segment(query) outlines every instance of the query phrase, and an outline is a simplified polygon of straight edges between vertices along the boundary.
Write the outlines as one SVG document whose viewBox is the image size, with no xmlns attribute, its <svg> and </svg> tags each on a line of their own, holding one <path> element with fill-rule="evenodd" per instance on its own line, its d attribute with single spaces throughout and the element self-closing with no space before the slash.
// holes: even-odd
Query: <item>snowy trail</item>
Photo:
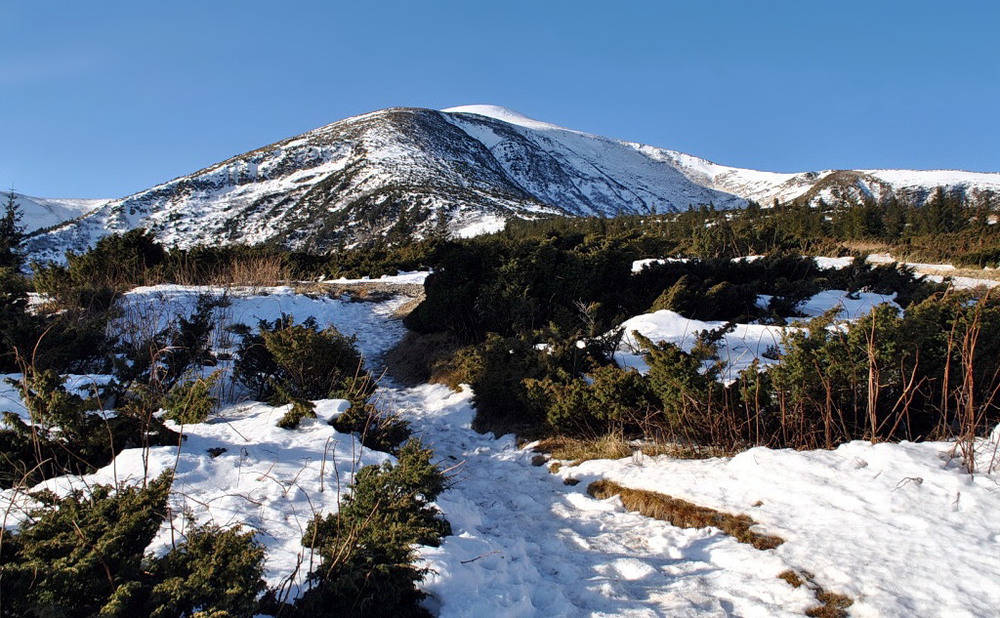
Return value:
<svg viewBox="0 0 1000 618">
<path fill-rule="evenodd" d="M 531 464 L 532 453 L 518 450 L 510 436 L 498 439 L 471 431 L 472 411 L 469 392 L 454 393 L 441 386 L 427 385 L 411 389 L 387 389 L 386 394 L 425 442 L 433 448 L 443 467 L 455 466 L 452 487 L 437 500 L 455 533 L 438 548 L 421 548 L 421 554 L 432 571 L 422 586 L 431 596 L 427 606 L 439 616 L 503 615 L 534 616 L 800 616 L 816 602 L 806 590 L 793 588 L 776 576 L 788 567 L 772 552 L 757 551 L 713 530 L 685 530 L 624 511 L 617 499 L 599 502 L 586 494 L 586 485 L 597 477 L 581 477 L 578 486 L 566 486 L 560 477 Z"/>
</svg>

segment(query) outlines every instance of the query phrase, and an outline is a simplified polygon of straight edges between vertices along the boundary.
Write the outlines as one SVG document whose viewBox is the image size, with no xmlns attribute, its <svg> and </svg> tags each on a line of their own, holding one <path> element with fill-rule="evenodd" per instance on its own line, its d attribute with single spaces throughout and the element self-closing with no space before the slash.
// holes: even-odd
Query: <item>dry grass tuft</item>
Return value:
<svg viewBox="0 0 1000 618">
<path fill-rule="evenodd" d="M 290 277 L 290 269 L 281 256 L 261 256 L 233 260 L 222 268 L 210 278 L 210 285 L 233 286 L 245 286 L 255 288 L 275 286 L 287 282 Z"/>
<path fill-rule="evenodd" d="M 791 570 L 786 570 L 778 575 L 778 579 L 782 579 L 791 585 L 792 587 L 797 588 L 801 587 L 805 582 L 798 574 Z"/>
<path fill-rule="evenodd" d="M 756 523 L 746 514 L 734 515 L 701 506 L 663 494 L 646 490 L 631 489 L 607 480 L 598 480 L 591 484 L 587 490 L 589 494 L 599 499 L 603 499 L 618 495 L 626 509 L 684 528 L 700 528 L 712 526 L 717 528 L 741 542 L 762 550 L 775 548 L 785 542 L 780 537 L 758 533 L 749 529 Z"/>
<path fill-rule="evenodd" d="M 853 600 L 842 594 L 830 592 L 825 590 L 820 587 L 816 587 L 816 598 L 823 605 L 807 610 L 806 615 L 812 618 L 847 618 L 850 614 L 845 610 L 853 604 Z"/>
<path fill-rule="evenodd" d="M 645 442 L 638 445 L 627 440 L 621 434 L 608 434 L 594 438 L 576 438 L 564 436 L 546 436 L 535 446 L 534 450 L 551 454 L 553 458 L 569 461 L 569 465 L 577 465 L 585 461 L 600 459 L 619 459 L 640 453 L 645 456 L 653 457 L 664 455 L 679 459 L 700 459 L 730 455 L 730 452 L 715 448 L 687 446 L 675 443 L 664 443 Z"/>
<path fill-rule="evenodd" d="M 597 459 L 619 459 L 631 456 L 634 452 L 631 444 L 622 437 L 613 435 L 608 435 L 593 439 L 580 439 L 561 436 L 548 437 L 540 441 L 535 448 L 536 451 L 548 453 L 555 459 L 567 460 L 573 462 L 568 465 L 577 465 L 585 461 Z"/>
<path fill-rule="evenodd" d="M 777 576 L 796 588 L 806 585 L 812 590 L 816 598 L 822 605 L 806 610 L 806 615 L 813 618 L 847 618 L 850 614 L 845 610 L 853 604 L 853 600 L 845 595 L 827 591 L 816 583 L 812 574 L 804 571 L 801 574 L 791 570 L 786 570 Z"/>
</svg>

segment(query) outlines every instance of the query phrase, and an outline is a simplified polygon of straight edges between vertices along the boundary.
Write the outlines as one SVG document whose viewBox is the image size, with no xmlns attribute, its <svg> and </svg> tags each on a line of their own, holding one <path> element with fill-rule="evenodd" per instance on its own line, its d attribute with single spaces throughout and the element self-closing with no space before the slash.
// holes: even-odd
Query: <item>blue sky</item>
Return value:
<svg viewBox="0 0 1000 618">
<path fill-rule="evenodd" d="M 508 106 L 532 117 L 584 131 L 680 150 L 724 164 L 775 171 L 876 167 L 1000 171 L 1000 41 L 1000 2 L 853 1 L 729 2 L 511 0 L 505 3 L 383 0 L 379 2 L 214 0 L 157 2 L 0 0 L 0 187 L 51 197 L 119 197 L 187 173 L 225 158 L 348 116 L 390 106 L 447 107 L 478 102 Z"/>
</svg>

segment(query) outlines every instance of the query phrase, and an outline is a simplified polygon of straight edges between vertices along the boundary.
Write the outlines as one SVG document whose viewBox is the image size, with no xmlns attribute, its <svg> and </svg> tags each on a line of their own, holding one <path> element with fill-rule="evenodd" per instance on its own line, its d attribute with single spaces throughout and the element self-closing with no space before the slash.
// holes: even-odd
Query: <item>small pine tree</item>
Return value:
<svg viewBox="0 0 1000 618">
<path fill-rule="evenodd" d="M 0 268 L 13 268 L 18 269 L 24 264 L 24 257 L 18 250 L 24 238 L 24 228 L 21 222 L 23 215 L 13 192 L 9 190 L 3 215 L 0 219 Z"/>
</svg>

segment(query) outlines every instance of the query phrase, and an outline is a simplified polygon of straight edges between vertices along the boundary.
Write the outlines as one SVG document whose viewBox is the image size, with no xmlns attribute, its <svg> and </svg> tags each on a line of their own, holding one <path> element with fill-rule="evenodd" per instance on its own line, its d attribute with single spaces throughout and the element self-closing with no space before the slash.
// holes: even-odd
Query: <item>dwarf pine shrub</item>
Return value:
<svg viewBox="0 0 1000 618">
<path fill-rule="evenodd" d="M 36 290 L 54 299 L 62 306 L 93 309 L 110 308 L 117 294 L 137 285 L 143 285 L 156 279 L 152 271 L 164 261 L 166 252 L 149 231 L 138 228 L 122 234 L 113 234 L 99 240 L 91 251 L 80 254 L 67 251 L 65 267 L 50 263 L 45 265 L 33 264 L 35 275 L 34 279 Z"/>
<path fill-rule="evenodd" d="M 206 421 L 209 415 L 218 404 L 218 399 L 212 396 L 212 391 L 220 376 L 218 372 L 206 378 L 198 378 L 176 385 L 168 391 L 163 401 L 163 407 L 166 411 L 165 417 L 181 424 L 201 423 Z"/>
<path fill-rule="evenodd" d="M 234 618 L 255 615 L 258 610 L 257 596 L 266 589 L 263 579 L 265 551 L 255 540 L 255 533 L 237 528 L 223 528 L 213 524 L 205 524 L 188 531 L 183 542 L 160 558 L 149 561 L 148 570 L 152 584 L 143 614 L 155 618 L 179 618 L 183 616 L 206 616 Z"/>
<path fill-rule="evenodd" d="M 147 384 L 165 393 L 175 386 L 186 374 L 199 372 L 202 367 L 216 365 L 217 361 L 211 349 L 211 336 L 213 328 L 213 312 L 227 303 L 227 299 L 201 293 L 198 297 L 195 310 L 190 317 L 180 316 L 152 336 L 134 337 L 121 343 L 119 349 L 120 358 L 115 369 L 115 379 L 112 391 L 120 395 L 136 384 Z"/>
<path fill-rule="evenodd" d="M 300 399 L 290 399 L 291 406 L 277 423 L 277 426 L 284 429 L 296 429 L 304 418 L 316 418 L 315 405 L 312 401 Z"/>
<path fill-rule="evenodd" d="M 342 433 L 349 433 L 357 435 L 363 445 L 371 449 L 385 452 L 396 453 L 400 445 L 408 439 L 411 434 L 408 422 L 370 403 L 361 403 L 353 402 L 349 408 L 341 414 L 331 423 L 336 430 Z"/>
<path fill-rule="evenodd" d="M 0 554 L 0 607 L 4 616 L 64 616 L 68 618 L 105 614 L 103 609 L 114 597 L 116 605 L 124 610 L 110 615 L 133 615 L 134 603 L 122 601 L 126 597 L 132 601 L 146 579 L 143 567 L 143 554 L 163 520 L 172 479 L 169 472 L 150 482 L 145 488 L 122 487 L 113 492 L 109 486 L 94 486 L 89 496 L 77 491 L 62 498 L 43 492 L 34 496 L 44 506 L 34 512 L 15 535 L 4 530 L 3 550 Z"/>
<path fill-rule="evenodd" d="M 608 433 L 644 434 L 656 408 L 655 399 L 645 379 L 634 369 L 624 370 L 612 365 L 596 367 L 585 375 L 587 379 L 578 378 L 563 382 L 549 378 L 542 380 L 525 380 L 524 384 L 529 401 L 544 412 L 546 421 L 550 428 L 561 434 L 578 437 L 592 437 Z"/>
<path fill-rule="evenodd" d="M 345 394 L 357 388 L 359 379 L 368 376 L 353 338 L 344 336 L 332 326 L 320 329 L 312 317 L 297 325 L 291 316 L 283 315 L 274 322 L 263 320 L 259 323 L 259 333 L 254 333 L 245 327 L 237 331 L 241 338 L 234 369 L 235 379 L 248 388 L 254 398 L 280 404 L 293 399 L 314 400 Z M 369 396 L 374 390 L 374 382 L 368 379 L 369 388 L 364 396 Z"/>
<path fill-rule="evenodd" d="M 77 490 L 62 498 L 46 491 L 32 495 L 40 504 L 17 532 L 0 531 L 0 616 L 56 616 L 70 618 L 92 616 L 178 618 L 198 615 L 248 617 L 258 612 L 257 596 L 266 588 L 263 579 L 264 549 L 254 541 L 254 533 L 211 525 L 193 526 L 178 545 L 159 558 L 143 555 L 165 517 L 172 476 L 169 471 L 142 487 L 93 486 L 88 494 Z"/>
<path fill-rule="evenodd" d="M 413 544 L 437 545 L 451 529 L 431 504 L 444 488 L 445 477 L 431 462 L 432 452 L 415 439 L 400 448 L 397 463 L 365 467 L 358 474 L 338 513 L 315 518 L 306 529 L 302 544 L 320 555 L 321 563 L 308 575 L 312 586 L 289 610 L 291 616 L 343 615 L 348 616 L 391 615 L 396 616 L 424 616 L 428 614 L 416 604 L 424 595 L 414 586 L 427 572 L 415 566 Z"/>
<path fill-rule="evenodd" d="M 50 370 L 36 371 L 29 366 L 21 380 L 8 379 L 8 383 L 17 387 L 29 412 L 30 422 L 26 422 L 14 413 L 4 412 L 0 437 L 0 487 L 6 488 L 21 484 L 32 485 L 45 479 L 64 474 L 83 474 L 108 464 L 124 447 L 140 445 L 176 444 L 178 437 L 150 413 L 145 415 L 130 414 L 127 410 L 109 417 L 99 412 L 99 400 L 95 397 L 86 398 L 65 389 L 65 378 Z"/>
</svg>

